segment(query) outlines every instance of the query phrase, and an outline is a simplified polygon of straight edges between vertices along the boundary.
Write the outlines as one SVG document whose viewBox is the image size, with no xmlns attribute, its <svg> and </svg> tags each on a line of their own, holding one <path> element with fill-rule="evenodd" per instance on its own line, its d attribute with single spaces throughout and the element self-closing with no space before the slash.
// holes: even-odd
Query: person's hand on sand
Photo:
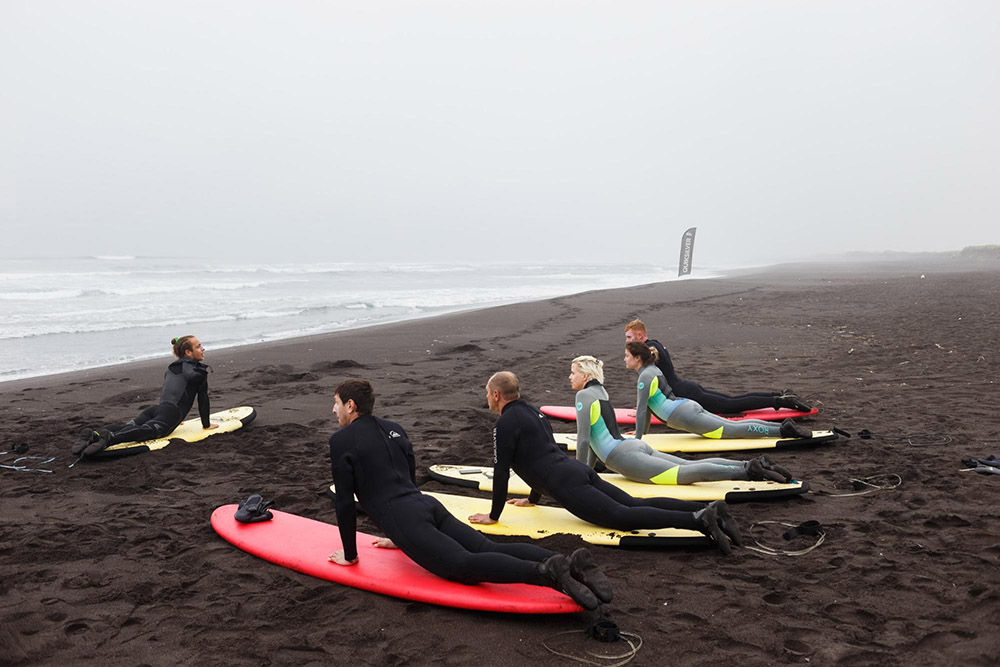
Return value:
<svg viewBox="0 0 1000 667">
<path fill-rule="evenodd" d="M 380 537 L 373 540 L 372 545 L 377 548 L 392 549 L 399 549 L 390 538 Z"/>
<path fill-rule="evenodd" d="M 328 560 L 339 565 L 348 566 L 353 565 L 358 563 L 358 558 L 349 561 L 345 557 L 343 549 L 334 552 L 329 556 Z"/>
<path fill-rule="evenodd" d="M 497 523 L 497 521 L 491 518 L 489 514 L 483 513 L 478 513 L 472 515 L 468 517 L 469 522 L 475 524 L 489 525 L 492 524 Z"/>
<path fill-rule="evenodd" d="M 522 498 L 517 499 L 511 499 L 506 502 L 509 504 L 520 507 L 533 507 L 534 503 L 530 502 L 528 499 Z"/>
</svg>

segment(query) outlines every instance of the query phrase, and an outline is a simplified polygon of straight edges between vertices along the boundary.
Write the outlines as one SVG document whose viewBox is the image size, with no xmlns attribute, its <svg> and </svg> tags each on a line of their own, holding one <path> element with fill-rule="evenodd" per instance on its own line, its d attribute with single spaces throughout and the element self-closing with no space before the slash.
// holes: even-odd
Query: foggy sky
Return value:
<svg viewBox="0 0 1000 667">
<path fill-rule="evenodd" d="M 1000 196 L 996 182 L 1000 139 L 1000 3 L 899 1 L 566 2 L 196 1 L 148 2 L 4 0 L 0 8 L 0 256 L 157 255 L 324 261 L 635 260 L 676 263 L 680 233 L 697 225 L 696 264 L 753 264 L 849 250 L 939 250 L 1000 241 Z"/>
</svg>

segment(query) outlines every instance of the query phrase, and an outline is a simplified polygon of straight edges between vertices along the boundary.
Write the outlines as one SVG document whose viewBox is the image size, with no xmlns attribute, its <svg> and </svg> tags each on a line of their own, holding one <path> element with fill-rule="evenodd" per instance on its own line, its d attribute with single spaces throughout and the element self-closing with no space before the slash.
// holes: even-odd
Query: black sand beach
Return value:
<svg viewBox="0 0 1000 667">
<path fill-rule="evenodd" d="M 1000 655 L 1000 508 L 1000 478 L 959 471 L 962 458 L 1000 454 L 995 415 L 1000 399 L 1000 263 L 901 262 L 784 266 L 718 280 L 694 280 L 591 293 L 250 347 L 207 351 L 213 409 L 253 404 L 260 415 L 245 431 L 128 458 L 82 463 L 68 470 L 73 434 L 81 427 L 128 418 L 157 399 L 166 359 L 0 385 L 1 450 L 26 441 L 32 454 L 55 456 L 51 474 L 0 470 L 0 665 L 230 665 L 575 664 L 547 652 L 541 642 L 561 631 L 581 630 L 602 614 L 644 641 L 632 664 L 995 665 Z M 333 507 L 323 491 L 330 480 L 327 440 L 337 423 L 330 413 L 333 386 L 350 376 L 371 379 L 378 393 L 375 413 L 403 424 L 415 445 L 420 483 L 427 490 L 451 490 L 429 479 L 425 468 L 434 463 L 489 464 L 495 416 L 486 409 L 482 386 L 492 372 L 506 368 L 519 374 L 525 399 L 536 404 L 570 404 L 569 360 L 582 353 L 605 359 L 608 390 L 615 405 L 630 407 L 635 377 L 621 365 L 624 323 L 639 316 L 669 349 L 681 376 L 729 393 L 790 387 L 821 410 L 810 427 L 874 432 L 874 439 L 849 438 L 828 447 L 773 455 L 810 485 L 813 492 L 797 499 L 731 506 L 748 539 L 757 520 L 819 521 L 827 531 L 824 544 L 800 558 L 765 556 L 743 549 L 726 558 L 709 549 L 645 550 L 591 549 L 615 585 L 615 600 L 596 614 L 528 617 L 463 611 L 385 597 L 297 574 L 239 551 L 214 534 L 208 520 L 213 509 L 259 491 L 283 510 L 333 523 Z M 900 487 L 856 496 L 849 479 L 898 474 Z M 782 548 L 808 546 L 806 538 L 786 544 L 772 525 L 752 532 L 764 543 Z M 549 548 L 567 551 L 580 546 L 575 537 L 544 539 Z M 558 643 L 578 655 L 593 644 L 580 637 Z"/>
</svg>

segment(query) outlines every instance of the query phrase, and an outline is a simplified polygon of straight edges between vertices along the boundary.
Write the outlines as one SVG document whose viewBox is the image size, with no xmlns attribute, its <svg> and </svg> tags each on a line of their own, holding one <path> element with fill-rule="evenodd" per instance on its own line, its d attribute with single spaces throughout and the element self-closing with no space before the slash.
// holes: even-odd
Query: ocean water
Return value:
<svg viewBox="0 0 1000 667">
<path fill-rule="evenodd" d="M 174 258 L 86 257 L 66 259 L 0 259 L 0 382 L 162 356 L 170 353 L 169 339 L 193 332 L 209 350 L 333 331 L 493 305 L 558 296 L 585 291 L 676 279 L 676 268 L 628 265 L 514 264 L 433 264 L 271 263 L 225 262 Z M 695 277 L 715 277 L 720 272 L 701 269 Z"/>
</svg>

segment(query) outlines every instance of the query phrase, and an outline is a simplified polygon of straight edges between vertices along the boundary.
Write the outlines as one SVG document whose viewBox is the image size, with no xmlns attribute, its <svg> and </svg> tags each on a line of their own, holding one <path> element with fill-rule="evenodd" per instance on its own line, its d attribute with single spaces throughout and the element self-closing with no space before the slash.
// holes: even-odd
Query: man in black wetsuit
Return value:
<svg viewBox="0 0 1000 667">
<path fill-rule="evenodd" d="M 495 543 L 451 515 L 436 499 L 423 495 L 416 486 L 414 450 L 400 424 L 373 416 L 374 390 L 367 380 L 346 380 L 335 389 L 334 412 L 341 427 L 329 440 L 332 472 L 336 490 L 336 512 L 343 548 L 332 553 L 328 560 L 347 567 L 357 563 L 355 496 L 371 519 L 389 538 L 378 538 L 373 544 L 380 548 L 399 548 L 416 563 L 443 578 L 469 584 L 480 582 L 523 583 L 552 587 L 567 594 L 584 608 L 593 609 L 613 598 L 609 582 L 596 566 L 589 551 L 579 548 L 569 558 L 535 545 L 516 543 Z"/>
<path fill-rule="evenodd" d="M 658 340 L 648 338 L 647 329 L 641 320 L 636 319 L 627 324 L 625 330 L 625 343 L 636 341 L 656 349 L 658 354 L 655 364 L 662 372 L 674 395 L 680 398 L 686 398 L 696 402 L 710 412 L 717 414 L 735 414 L 750 410 L 772 408 L 776 409 L 784 408 L 808 412 L 812 409 L 791 392 L 752 392 L 736 396 L 732 396 L 705 389 L 695 382 L 679 378 L 674 368 L 668 352 Z"/>
<path fill-rule="evenodd" d="M 594 469 L 561 451 L 556 444 L 548 420 L 534 407 L 520 399 L 519 382 L 513 372 L 501 371 L 492 376 L 486 386 L 487 399 L 490 409 L 501 415 L 494 429 L 493 503 L 490 514 L 475 514 L 469 517 L 471 523 L 490 524 L 498 522 L 506 504 L 529 506 L 537 503 L 543 493 L 553 498 L 572 514 L 592 524 L 619 530 L 653 529 L 671 527 L 699 531 L 712 538 L 724 554 L 730 553 L 730 541 L 738 547 L 741 543 L 738 526 L 729 513 L 724 501 L 716 501 L 710 504 L 666 498 L 635 498 L 601 478 Z M 527 499 L 506 500 L 511 468 L 533 489 Z"/>
</svg>

